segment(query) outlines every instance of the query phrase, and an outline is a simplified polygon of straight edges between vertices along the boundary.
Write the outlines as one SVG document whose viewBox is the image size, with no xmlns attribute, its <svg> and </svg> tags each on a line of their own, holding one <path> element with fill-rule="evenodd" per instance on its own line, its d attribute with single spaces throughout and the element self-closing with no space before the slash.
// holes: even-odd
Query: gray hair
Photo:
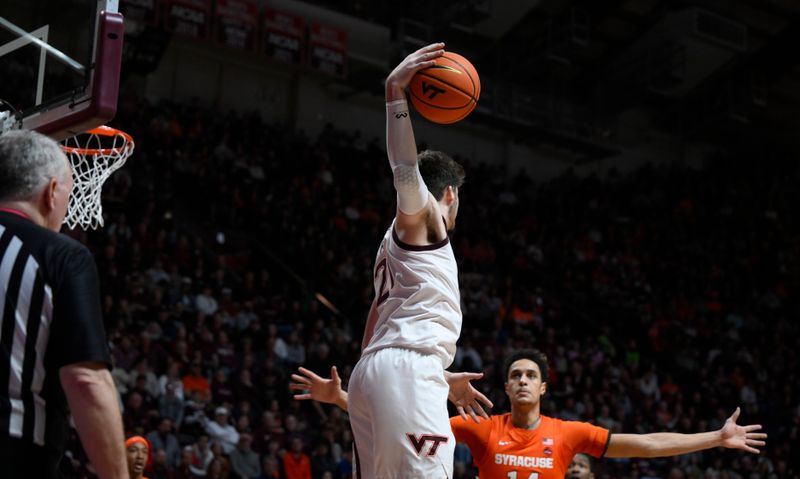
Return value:
<svg viewBox="0 0 800 479">
<path fill-rule="evenodd" d="M 0 135 L 0 200 L 18 200 L 28 198 L 45 185 L 51 178 L 61 178 L 65 173 L 68 163 L 65 155 L 58 143 L 46 136 L 39 133 L 27 130 L 13 130 Z"/>
</svg>

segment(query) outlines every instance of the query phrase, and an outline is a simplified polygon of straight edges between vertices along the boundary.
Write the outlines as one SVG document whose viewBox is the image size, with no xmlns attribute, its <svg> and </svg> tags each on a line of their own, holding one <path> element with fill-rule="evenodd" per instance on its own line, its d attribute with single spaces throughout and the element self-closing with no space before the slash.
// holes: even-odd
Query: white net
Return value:
<svg viewBox="0 0 800 479">
<path fill-rule="evenodd" d="M 102 126 L 63 141 L 63 148 L 72 163 L 74 185 L 69 201 L 68 211 L 64 221 L 71 230 L 78 226 L 84 229 L 96 229 L 104 225 L 101 197 L 102 186 L 112 173 L 124 165 L 127 159 L 132 153 L 135 145 L 133 139 L 124 132 L 108 127 Z"/>
</svg>

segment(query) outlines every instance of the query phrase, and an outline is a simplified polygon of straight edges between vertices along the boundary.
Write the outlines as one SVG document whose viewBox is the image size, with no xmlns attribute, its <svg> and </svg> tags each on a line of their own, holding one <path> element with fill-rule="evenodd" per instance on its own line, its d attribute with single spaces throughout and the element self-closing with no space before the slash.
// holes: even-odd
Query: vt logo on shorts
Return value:
<svg viewBox="0 0 800 479">
<path fill-rule="evenodd" d="M 424 434 L 418 437 L 414 434 L 408 432 L 406 435 L 418 455 L 421 454 L 426 442 L 430 441 L 432 443 L 427 453 L 427 456 L 435 456 L 440 444 L 448 442 L 448 437 L 428 434 Z"/>
</svg>

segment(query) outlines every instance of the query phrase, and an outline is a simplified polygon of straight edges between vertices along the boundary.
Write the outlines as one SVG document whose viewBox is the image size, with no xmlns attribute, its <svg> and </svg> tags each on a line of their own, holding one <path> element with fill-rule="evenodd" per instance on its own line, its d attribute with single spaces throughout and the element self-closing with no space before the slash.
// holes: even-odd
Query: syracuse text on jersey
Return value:
<svg viewBox="0 0 800 479">
<path fill-rule="evenodd" d="M 495 464 L 518 467 L 533 468 L 552 469 L 554 466 L 554 459 L 551 457 L 537 457 L 506 454 L 501 454 L 499 453 L 495 455 Z"/>
</svg>

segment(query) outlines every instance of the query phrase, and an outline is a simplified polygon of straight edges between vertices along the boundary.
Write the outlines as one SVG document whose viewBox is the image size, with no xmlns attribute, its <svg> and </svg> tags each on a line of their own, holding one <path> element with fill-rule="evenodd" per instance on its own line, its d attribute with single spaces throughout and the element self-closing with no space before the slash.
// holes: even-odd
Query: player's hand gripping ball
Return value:
<svg viewBox="0 0 800 479">
<path fill-rule="evenodd" d="M 435 123 L 446 124 L 454 123 L 463 119 L 473 111 L 479 98 L 481 89 L 479 77 L 473 65 L 464 57 L 452 52 L 446 52 L 440 57 L 436 58 L 436 65 L 418 71 L 413 77 L 409 85 L 412 103 L 417 111 L 425 118 Z"/>
</svg>

